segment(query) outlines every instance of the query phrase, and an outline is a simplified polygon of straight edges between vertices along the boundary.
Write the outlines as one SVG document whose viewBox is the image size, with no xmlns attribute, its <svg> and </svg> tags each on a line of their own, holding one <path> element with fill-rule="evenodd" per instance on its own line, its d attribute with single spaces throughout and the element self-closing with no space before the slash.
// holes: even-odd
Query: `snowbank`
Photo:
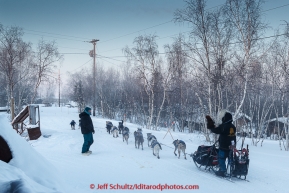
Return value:
<svg viewBox="0 0 289 193">
<path fill-rule="evenodd" d="M 20 188 L 24 192 L 30 192 L 28 193 L 37 192 L 52 192 L 54 193 L 59 192 L 63 192 L 61 183 L 62 184 L 57 171 L 52 164 L 51 164 L 46 160 L 37 152 L 21 137 L 14 131 L 9 123 L 7 118 L 5 114 L 0 114 L 0 123 L 1 125 L 0 134 L 7 142 L 10 147 L 13 157 L 13 158 L 8 164 L 4 162 L 0 161 L 0 191 L 4 190 L 10 187 L 13 188 Z"/>
</svg>

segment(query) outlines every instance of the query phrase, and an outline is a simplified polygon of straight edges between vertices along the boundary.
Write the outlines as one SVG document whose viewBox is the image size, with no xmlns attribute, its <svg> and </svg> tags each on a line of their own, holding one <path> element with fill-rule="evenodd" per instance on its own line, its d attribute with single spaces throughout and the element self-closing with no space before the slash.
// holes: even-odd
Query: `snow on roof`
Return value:
<svg viewBox="0 0 289 193">
<path fill-rule="evenodd" d="M 0 107 L 0 110 L 8 110 L 10 108 L 7 106 L 3 107 Z"/>
<path fill-rule="evenodd" d="M 17 116 L 14 116 L 16 117 L 12 120 L 11 124 L 14 125 L 12 124 L 17 123 L 23 121 L 27 118 L 29 114 L 28 111 L 29 113 L 28 106 L 27 106 L 21 110 L 18 114 Z"/>
<path fill-rule="evenodd" d="M 61 180 L 59 177 L 58 172 L 54 166 L 50 163 L 31 147 L 29 143 L 23 138 L 14 131 L 7 118 L 5 115 L 0 115 L 0 122 L 1 124 L 0 135 L 5 139 L 11 150 L 13 158 L 8 164 L 0 161 L 0 189 L 2 190 L 8 186 L 12 181 L 20 183 L 22 192 L 44 192 L 48 193 L 53 192 L 62 192 Z"/>
<path fill-rule="evenodd" d="M 250 121 L 252 121 L 251 117 L 247 115 L 244 113 L 239 112 L 237 115 L 238 116 L 234 119 L 237 120 L 244 117 Z M 232 113 L 233 117 L 235 113 Z"/>
<path fill-rule="evenodd" d="M 39 105 L 37 104 L 30 104 L 29 106 L 39 107 Z"/>
</svg>

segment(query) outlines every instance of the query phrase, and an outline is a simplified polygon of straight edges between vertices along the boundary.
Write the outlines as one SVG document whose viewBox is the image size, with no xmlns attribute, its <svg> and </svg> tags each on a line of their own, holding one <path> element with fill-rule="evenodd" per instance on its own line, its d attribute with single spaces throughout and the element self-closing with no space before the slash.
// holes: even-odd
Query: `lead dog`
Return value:
<svg viewBox="0 0 289 193">
<path fill-rule="evenodd" d="M 117 138 L 118 136 L 118 128 L 115 126 L 114 125 L 112 131 L 113 137 Z"/>
<path fill-rule="evenodd" d="M 186 150 L 186 145 L 184 141 L 180 140 L 176 139 L 178 140 L 173 141 L 173 143 L 175 147 L 174 153 L 176 157 L 177 155 L 176 153 L 175 153 L 178 148 L 178 155 L 179 155 L 178 158 L 180 158 L 180 156 L 181 150 L 184 154 L 184 156 L 186 160 L 185 148 Z"/>
<path fill-rule="evenodd" d="M 153 139 L 151 145 L 151 147 L 153 151 L 153 155 L 156 156 L 157 156 L 158 160 L 159 158 L 160 160 L 159 153 L 160 148 L 162 150 L 160 143 L 155 139 Z"/>
<path fill-rule="evenodd" d="M 135 148 L 137 148 L 136 144 L 138 144 L 138 150 L 140 145 L 142 146 L 142 151 L 143 149 L 143 144 L 144 140 L 142 132 L 138 131 L 136 131 L 134 132 L 135 142 Z"/>
<path fill-rule="evenodd" d="M 113 126 L 112 122 L 108 121 L 106 121 L 106 125 L 107 131 L 110 135 L 111 131 L 111 130 Z"/>
</svg>

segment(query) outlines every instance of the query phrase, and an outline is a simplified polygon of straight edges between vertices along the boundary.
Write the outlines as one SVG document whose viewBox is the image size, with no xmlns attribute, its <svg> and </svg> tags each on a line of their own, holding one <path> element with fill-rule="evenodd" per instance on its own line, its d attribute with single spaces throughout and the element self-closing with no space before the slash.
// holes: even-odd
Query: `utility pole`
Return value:
<svg viewBox="0 0 289 193">
<path fill-rule="evenodd" d="M 59 73 L 58 77 L 59 81 L 59 100 L 58 98 L 59 108 L 60 106 L 60 70 L 59 68 Z"/>
<path fill-rule="evenodd" d="M 95 50 L 96 42 L 100 40 L 94 39 L 88 43 L 92 43 L 93 45 L 93 50 L 89 53 L 92 58 L 93 56 L 93 116 L 95 116 L 96 106 L 96 66 L 95 62 L 96 54 Z"/>
</svg>

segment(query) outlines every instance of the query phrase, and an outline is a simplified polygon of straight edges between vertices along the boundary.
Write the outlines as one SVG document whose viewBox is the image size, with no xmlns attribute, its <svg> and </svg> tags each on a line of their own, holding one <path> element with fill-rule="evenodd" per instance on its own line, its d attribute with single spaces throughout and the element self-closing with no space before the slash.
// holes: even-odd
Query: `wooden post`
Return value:
<svg viewBox="0 0 289 193">
<path fill-rule="evenodd" d="M 39 105 L 38 107 L 38 119 L 39 129 L 40 127 L 40 114 Z"/>
<path fill-rule="evenodd" d="M 35 106 L 31 105 L 29 107 L 29 123 L 33 125 L 37 124 L 36 123 L 36 110 Z"/>
<path fill-rule="evenodd" d="M 15 116 L 14 115 L 15 110 L 14 109 L 14 99 L 15 98 L 11 97 L 11 120 L 12 122 Z"/>
<path fill-rule="evenodd" d="M 126 119 L 126 115 L 124 113 L 124 121 L 123 125 L 125 126 Z"/>
</svg>

